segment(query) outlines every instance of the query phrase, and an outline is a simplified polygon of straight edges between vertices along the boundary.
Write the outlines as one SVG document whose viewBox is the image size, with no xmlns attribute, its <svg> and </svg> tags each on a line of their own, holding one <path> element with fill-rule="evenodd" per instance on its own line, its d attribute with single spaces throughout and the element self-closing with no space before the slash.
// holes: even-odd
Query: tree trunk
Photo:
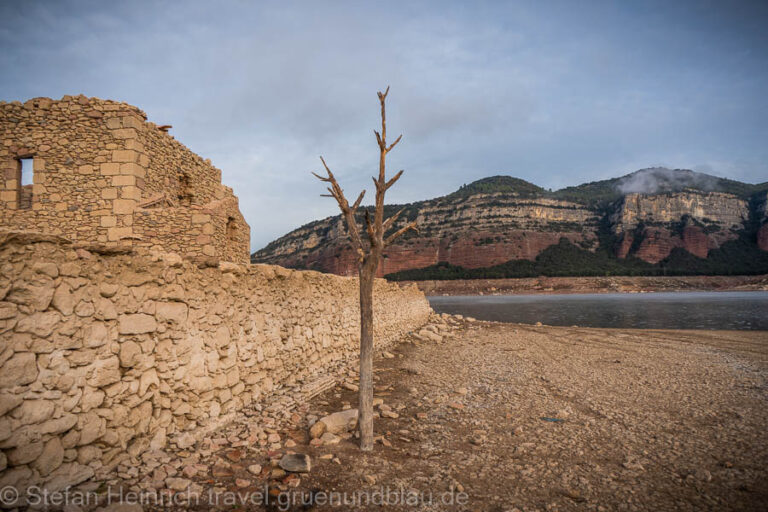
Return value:
<svg viewBox="0 0 768 512">
<path fill-rule="evenodd" d="M 360 343 L 359 399 L 359 418 L 360 446 L 362 451 L 371 451 L 373 447 L 373 373 L 372 367 L 374 330 L 373 317 L 373 287 L 375 271 L 370 271 L 370 262 L 366 261 L 360 268 L 359 274 L 360 286 L 360 324 L 361 328 Z"/>
<path fill-rule="evenodd" d="M 373 354 L 374 345 L 373 302 L 373 288 L 375 277 L 384 248 L 392 243 L 400 236 L 409 230 L 416 230 L 416 220 L 410 222 L 385 238 L 385 235 L 405 208 L 401 209 L 384 221 L 384 203 L 385 193 L 403 174 L 402 169 L 389 180 L 386 179 L 385 165 L 387 153 L 393 149 L 401 139 L 402 135 L 387 147 L 386 135 L 385 100 L 389 90 L 388 86 L 384 93 L 378 92 L 381 108 L 381 133 L 374 131 L 380 149 L 379 176 L 373 179 L 376 189 L 376 196 L 373 223 L 367 208 L 365 212 L 365 222 L 368 239 L 365 243 L 361 237 L 355 214 L 365 194 L 364 189 L 351 207 L 342 190 L 322 156 L 320 158 L 327 173 L 327 177 L 312 173 L 321 181 L 329 184 L 327 196 L 336 200 L 344 218 L 352 245 L 359 257 L 360 315 L 360 333 L 359 410 L 359 429 L 361 450 L 370 452 L 373 448 Z"/>
</svg>

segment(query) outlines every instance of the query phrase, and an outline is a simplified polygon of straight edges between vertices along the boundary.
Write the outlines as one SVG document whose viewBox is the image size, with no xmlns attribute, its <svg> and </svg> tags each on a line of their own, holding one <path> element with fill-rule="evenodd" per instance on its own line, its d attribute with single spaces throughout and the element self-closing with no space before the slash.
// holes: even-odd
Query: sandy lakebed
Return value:
<svg viewBox="0 0 768 512">
<path fill-rule="evenodd" d="M 649 510 L 765 510 L 768 498 L 768 332 L 637 330 L 537 326 L 469 321 L 458 317 L 434 315 L 426 329 L 409 336 L 376 360 L 376 447 L 372 453 L 361 453 L 351 432 L 312 442 L 307 429 L 315 419 L 357 404 L 356 375 L 353 369 L 336 387 L 297 407 L 291 417 L 277 421 L 265 411 L 252 411 L 191 449 L 155 463 L 154 479 L 168 475 L 191 479 L 192 488 L 208 498 L 182 507 L 197 510 L 453 510 L 470 511 Z M 286 473 L 277 465 L 284 453 L 309 454 L 313 466 L 308 473 Z M 271 505 L 263 507 L 260 500 L 271 491 Z M 242 504 L 232 503 L 232 494 L 242 497 Z"/>
</svg>

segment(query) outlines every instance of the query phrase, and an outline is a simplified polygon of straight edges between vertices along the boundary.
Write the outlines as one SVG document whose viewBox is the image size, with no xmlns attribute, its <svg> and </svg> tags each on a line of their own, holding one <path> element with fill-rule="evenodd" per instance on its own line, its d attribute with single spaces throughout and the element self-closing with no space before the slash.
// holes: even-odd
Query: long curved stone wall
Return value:
<svg viewBox="0 0 768 512">
<path fill-rule="evenodd" d="M 98 253 L 75 247 L 59 237 L 0 233 L 0 487 L 36 484 L 55 491 L 105 473 L 121 461 L 137 457 L 147 450 L 188 444 L 195 435 L 227 422 L 237 411 L 283 392 L 295 396 L 309 394 L 357 355 L 359 322 L 358 291 L 356 279 L 265 265 L 242 266 L 226 262 L 215 268 L 200 268 L 173 253 L 135 254 Z M 423 294 L 415 288 L 377 281 L 375 292 L 376 342 L 380 348 L 425 323 L 431 310 Z"/>
</svg>

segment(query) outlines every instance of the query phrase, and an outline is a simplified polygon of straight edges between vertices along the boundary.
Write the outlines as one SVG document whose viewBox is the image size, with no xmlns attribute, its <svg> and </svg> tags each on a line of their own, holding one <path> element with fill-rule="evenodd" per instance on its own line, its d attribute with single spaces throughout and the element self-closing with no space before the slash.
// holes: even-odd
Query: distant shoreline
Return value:
<svg viewBox="0 0 768 512">
<path fill-rule="evenodd" d="M 755 291 L 768 290 L 768 274 L 752 276 L 657 276 L 559 277 L 519 278 L 497 279 L 405 281 L 401 284 L 414 284 L 427 295 L 528 295 L 551 294 L 608 293 L 641 293 L 687 291 Z"/>
</svg>

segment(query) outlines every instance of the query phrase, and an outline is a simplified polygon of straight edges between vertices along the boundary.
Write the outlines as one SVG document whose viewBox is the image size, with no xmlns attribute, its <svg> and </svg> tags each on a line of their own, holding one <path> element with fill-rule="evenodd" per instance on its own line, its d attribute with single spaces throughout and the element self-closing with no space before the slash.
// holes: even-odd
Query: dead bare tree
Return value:
<svg viewBox="0 0 768 512">
<path fill-rule="evenodd" d="M 371 219 L 368 209 L 364 209 L 364 216 L 367 239 L 362 238 L 356 219 L 356 213 L 365 194 L 365 189 L 360 193 L 353 205 L 349 205 L 343 191 L 322 156 L 320 158 L 328 176 L 323 176 L 313 173 L 319 180 L 331 184 L 328 188 L 329 194 L 322 195 L 336 200 L 344 218 L 351 243 L 357 254 L 360 295 L 360 360 L 359 383 L 359 420 L 360 446 L 363 451 L 373 450 L 373 375 L 372 371 L 374 326 L 373 321 L 373 290 L 374 280 L 384 248 L 391 244 L 399 237 L 409 230 L 416 230 L 416 221 L 409 222 L 385 238 L 386 233 L 392 228 L 403 210 L 402 209 L 384 221 L 384 200 L 386 191 L 393 186 L 403 174 L 402 169 L 388 181 L 385 172 L 386 156 L 401 140 L 402 134 L 391 144 L 387 146 L 385 103 L 389 88 L 384 93 L 378 92 L 381 110 L 381 132 L 374 130 L 380 153 L 378 178 L 372 177 L 376 190 L 374 213 Z"/>
</svg>

